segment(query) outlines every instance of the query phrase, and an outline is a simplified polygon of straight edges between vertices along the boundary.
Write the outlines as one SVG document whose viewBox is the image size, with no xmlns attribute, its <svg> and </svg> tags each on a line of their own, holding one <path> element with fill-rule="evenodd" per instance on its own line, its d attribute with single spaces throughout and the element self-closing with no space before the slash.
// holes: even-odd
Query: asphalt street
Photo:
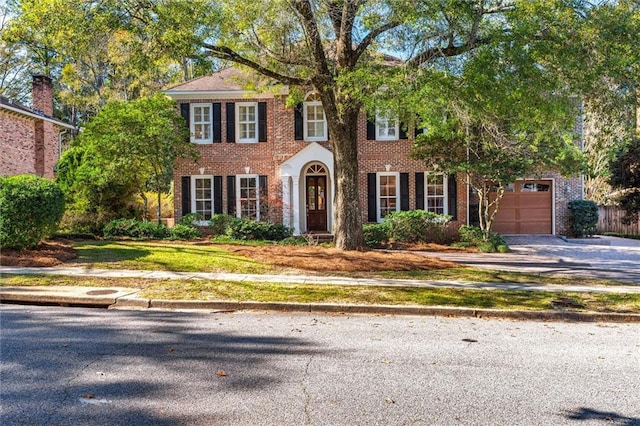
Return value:
<svg viewBox="0 0 640 426">
<path fill-rule="evenodd" d="M 640 425 L 640 324 L 557 323 L 451 318 L 211 312 L 121 311 L 92 309 L 4 305 L 0 307 L 1 341 L 0 425 L 10 425 L 386 425 L 432 424 L 441 425 Z"/>
</svg>

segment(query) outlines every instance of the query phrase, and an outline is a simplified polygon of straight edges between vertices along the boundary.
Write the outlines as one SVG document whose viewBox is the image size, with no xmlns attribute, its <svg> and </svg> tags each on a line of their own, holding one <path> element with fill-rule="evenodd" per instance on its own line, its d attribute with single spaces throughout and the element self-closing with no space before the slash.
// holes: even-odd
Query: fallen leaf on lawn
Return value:
<svg viewBox="0 0 640 426">
<path fill-rule="evenodd" d="M 224 377 L 228 375 L 227 374 L 226 372 L 222 370 L 218 370 L 216 373 L 216 375 L 220 377 Z"/>
<path fill-rule="evenodd" d="M 87 399 L 91 399 L 95 398 L 95 394 L 91 393 L 86 393 L 88 394 L 83 395 L 83 398 Z"/>
</svg>

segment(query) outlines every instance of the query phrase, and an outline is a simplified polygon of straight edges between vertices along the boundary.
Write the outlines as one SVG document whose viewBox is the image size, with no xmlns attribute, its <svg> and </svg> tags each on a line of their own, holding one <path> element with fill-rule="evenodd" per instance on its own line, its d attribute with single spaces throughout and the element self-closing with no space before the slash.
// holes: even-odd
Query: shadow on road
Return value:
<svg viewBox="0 0 640 426">
<path fill-rule="evenodd" d="M 569 419 L 581 421 L 594 420 L 598 420 L 623 426 L 640 426 L 640 418 L 634 417 L 626 417 L 614 412 L 601 411 L 585 407 L 581 407 L 581 408 L 563 413 L 563 416 Z"/>
</svg>

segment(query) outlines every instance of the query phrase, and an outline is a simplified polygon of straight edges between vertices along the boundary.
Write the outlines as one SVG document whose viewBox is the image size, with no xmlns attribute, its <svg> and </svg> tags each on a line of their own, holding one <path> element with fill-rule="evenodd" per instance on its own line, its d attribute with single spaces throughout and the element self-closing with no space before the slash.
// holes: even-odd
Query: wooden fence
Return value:
<svg viewBox="0 0 640 426">
<path fill-rule="evenodd" d="M 597 228 L 599 233 L 610 232 L 631 235 L 640 235 L 640 217 L 634 222 L 628 225 L 623 224 L 621 219 L 624 215 L 624 211 L 615 206 L 599 206 L 599 216 Z"/>
</svg>

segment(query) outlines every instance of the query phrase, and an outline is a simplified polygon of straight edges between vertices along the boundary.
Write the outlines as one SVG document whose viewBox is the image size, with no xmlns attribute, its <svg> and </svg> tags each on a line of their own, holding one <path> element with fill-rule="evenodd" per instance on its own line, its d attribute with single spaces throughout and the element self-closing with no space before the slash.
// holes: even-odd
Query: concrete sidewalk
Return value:
<svg viewBox="0 0 640 426">
<path fill-rule="evenodd" d="M 277 303 L 218 301 L 157 300 L 141 297 L 140 289 L 115 287 L 104 288 L 73 286 L 53 286 L 41 287 L 31 286 L 17 287 L 1 286 L 0 291 L 0 302 L 13 303 L 52 304 L 66 306 L 89 306 L 116 309 L 199 309 L 215 311 L 228 311 L 247 310 L 326 313 L 330 312 L 370 314 L 419 315 L 458 317 L 499 318 L 519 320 L 631 322 L 640 322 L 640 315 L 630 314 L 580 312 L 563 310 L 531 311 L 462 308 L 385 305 L 359 305 L 320 303 Z M 588 286 L 548 285 L 513 283 L 491 283 L 447 281 L 432 281 L 393 279 L 373 279 L 296 275 L 273 275 L 210 273 L 193 273 L 158 271 L 116 270 L 59 267 L 47 268 L 27 268 L 1 266 L 0 276 L 23 274 L 60 275 L 83 277 L 122 277 L 152 279 L 195 279 L 313 284 L 326 285 L 393 286 L 431 288 L 490 289 L 540 291 L 559 291 L 617 293 L 640 293 L 640 286 Z"/>
</svg>

